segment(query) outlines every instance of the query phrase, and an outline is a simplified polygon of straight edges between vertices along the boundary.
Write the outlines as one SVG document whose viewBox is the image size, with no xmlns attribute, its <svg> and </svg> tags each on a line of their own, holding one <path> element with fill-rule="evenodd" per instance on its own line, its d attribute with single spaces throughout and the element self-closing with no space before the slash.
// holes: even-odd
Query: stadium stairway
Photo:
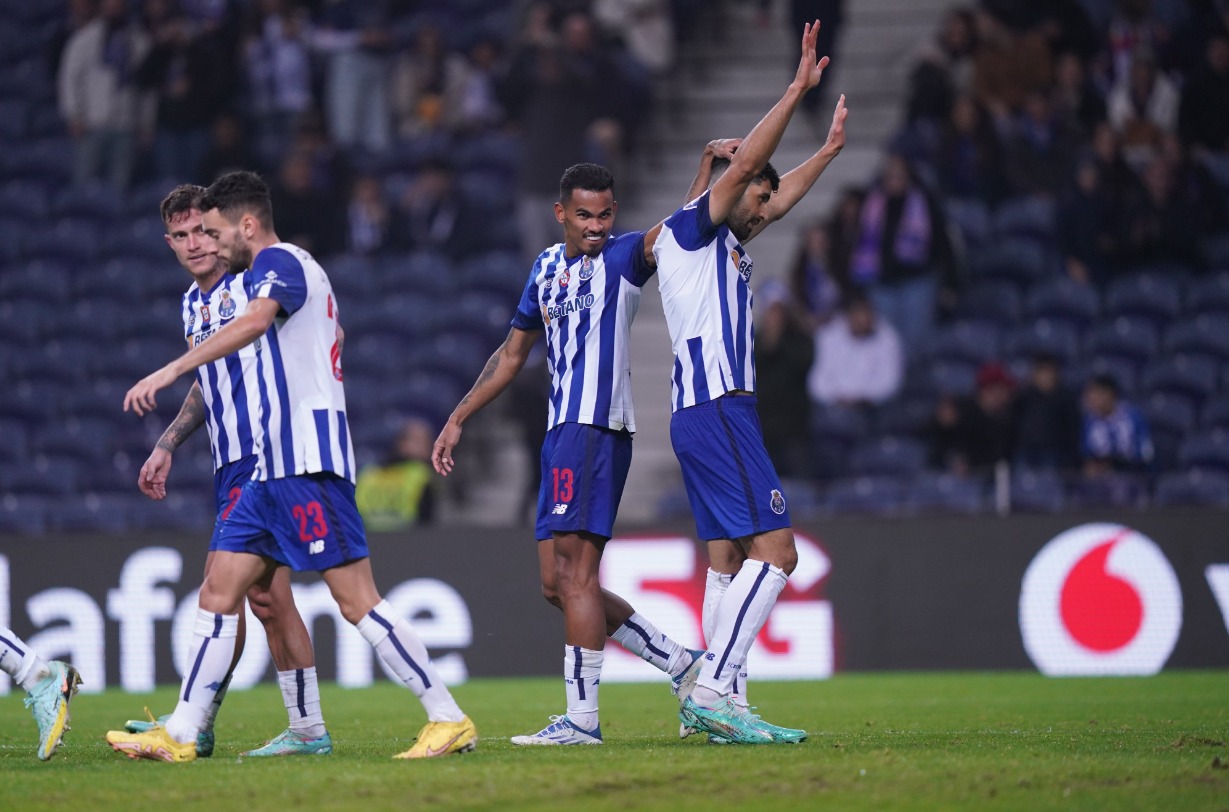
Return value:
<svg viewBox="0 0 1229 812">
<path fill-rule="evenodd" d="M 777 1 L 767 25 L 758 22 L 755 3 L 723 3 L 723 23 L 703 22 L 660 97 L 654 123 L 644 135 L 638 156 L 619 170 L 620 210 L 617 222 L 621 230 L 646 229 L 679 207 L 693 177 L 702 146 L 713 138 L 743 136 L 780 97 L 796 68 L 800 33 L 785 30 L 785 3 Z M 880 164 L 883 145 L 898 125 L 902 113 L 907 74 L 919 43 L 932 35 L 950 0 L 849 0 L 831 75 L 825 78 L 823 107 L 813 122 L 801 114 L 795 117 L 772 160 L 783 173 L 802 162 L 824 142 L 838 94 L 845 93 L 850 110 L 845 151 L 786 220 L 751 245 L 756 286 L 785 274 L 803 225 L 828 214 L 842 187 L 868 183 Z M 638 420 L 632 467 L 620 511 L 621 523 L 642 523 L 657 519 L 663 498 L 678 489 L 681 476 L 669 442 L 671 345 L 656 284 L 646 286 L 632 336 L 633 387 Z M 513 428 L 491 422 L 484 427 L 500 451 L 487 462 L 490 475 L 472 483 L 464 511 L 464 522 L 504 524 L 512 514 L 528 465 Z M 462 518 L 445 506 L 445 520 Z"/>
</svg>

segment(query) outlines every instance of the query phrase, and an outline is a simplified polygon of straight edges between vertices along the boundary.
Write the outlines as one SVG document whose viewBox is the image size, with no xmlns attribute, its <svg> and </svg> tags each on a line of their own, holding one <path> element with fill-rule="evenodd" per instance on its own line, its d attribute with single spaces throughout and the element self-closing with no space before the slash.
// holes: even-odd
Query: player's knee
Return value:
<svg viewBox="0 0 1229 812">
<path fill-rule="evenodd" d="M 791 544 L 787 550 L 782 551 L 777 565 L 788 577 L 795 569 L 798 562 L 798 558 L 796 548 Z"/>
</svg>

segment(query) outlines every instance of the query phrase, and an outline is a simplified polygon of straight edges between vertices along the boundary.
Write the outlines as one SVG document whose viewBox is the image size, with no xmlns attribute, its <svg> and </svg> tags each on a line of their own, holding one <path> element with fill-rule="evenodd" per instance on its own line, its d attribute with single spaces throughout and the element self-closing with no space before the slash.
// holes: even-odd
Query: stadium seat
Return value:
<svg viewBox="0 0 1229 812">
<path fill-rule="evenodd" d="M 28 105 L 25 101 L 16 99 L 0 99 L 0 143 L 16 143 L 27 137 Z M 5 49 L 7 37 L 3 37 L 3 29 L 0 29 L 0 50 Z"/>
<path fill-rule="evenodd" d="M 74 163 L 72 142 L 65 138 L 49 138 L 29 141 L 11 145 L 6 149 L 2 164 L 3 172 L 10 179 L 19 179 L 61 185 L 68 182 Z"/>
<path fill-rule="evenodd" d="M 390 349 L 404 352 L 412 342 L 427 338 L 434 329 L 441 324 L 441 309 L 438 301 L 423 295 L 404 294 L 382 298 L 378 306 L 366 310 L 363 323 L 355 323 L 351 330 L 354 334 L 376 333 L 396 337 L 400 346 Z"/>
<path fill-rule="evenodd" d="M 506 178 L 514 178 L 519 169 L 521 158 L 521 146 L 519 137 L 495 130 L 466 138 L 458 144 L 452 154 L 453 160 L 461 171 L 478 169 L 499 171 Z"/>
<path fill-rule="evenodd" d="M 1181 311 L 1181 285 L 1171 277 L 1154 274 L 1140 274 L 1113 281 L 1107 290 L 1104 303 L 1107 316 L 1140 316 L 1150 319 L 1156 325 L 1164 324 L 1176 317 Z"/>
<path fill-rule="evenodd" d="M 1078 355 L 1079 342 L 1077 329 L 1067 322 L 1050 319 L 1039 319 L 1031 323 L 1018 327 L 1009 334 L 1004 346 L 1004 352 L 1008 357 L 1027 358 L 1039 353 L 1048 353 L 1058 358 L 1062 363 L 1067 364 L 1074 362 Z"/>
<path fill-rule="evenodd" d="M 945 473 L 923 472 L 913 480 L 906 497 L 907 503 L 912 512 L 923 513 L 943 513 L 974 514 L 984 511 L 987 502 L 985 486 L 980 481 Z"/>
<path fill-rule="evenodd" d="M 993 216 L 993 225 L 995 233 L 1000 237 L 1028 237 L 1049 240 L 1054 236 L 1056 229 L 1056 216 L 1055 205 L 1052 201 L 1032 196 L 1023 196 L 1008 199 L 1000 203 Z"/>
<path fill-rule="evenodd" d="M 109 464 L 117 450 L 115 446 L 116 431 L 114 421 L 95 416 L 91 417 L 71 417 L 43 427 L 34 432 L 31 443 L 36 454 L 69 457 L 88 465 L 98 465 Z"/>
<path fill-rule="evenodd" d="M 990 321 L 1003 326 L 1011 325 L 1019 319 L 1022 311 L 1022 301 L 1019 289 L 1012 283 L 992 280 L 976 284 L 963 294 L 957 306 L 956 312 L 957 318 Z"/>
<path fill-rule="evenodd" d="M 1164 473 L 1157 483 L 1154 505 L 1161 507 L 1229 507 L 1229 475 L 1217 472 L 1197 470 Z"/>
<path fill-rule="evenodd" d="M 1210 277 L 1193 281 L 1187 287 L 1184 314 L 1194 316 L 1205 314 L 1216 314 L 1229 317 L 1229 271 L 1223 271 Z"/>
<path fill-rule="evenodd" d="M 1050 471 L 1024 471 L 1013 472 L 1009 490 L 1012 510 L 1026 512 L 1056 512 L 1063 509 L 1065 502 L 1065 496 L 1061 479 L 1057 473 Z"/>
<path fill-rule="evenodd" d="M 347 317 L 355 300 L 376 298 L 377 284 L 374 259 L 366 256 L 346 253 L 330 256 L 321 261 L 337 296 L 339 307 L 345 306 Z"/>
<path fill-rule="evenodd" d="M 124 211 L 124 196 L 117 190 L 108 184 L 97 182 L 85 184 L 72 184 L 55 194 L 52 200 L 52 214 L 57 218 L 79 218 L 102 224 L 108 224 L 122 216 Z"/>
<path fill-rule="evenodd" d="M 1147 505 L 1148 490 L 1145 478 L 1138 474 L 1112 472 L 1096 477 L 1087 477 L 1076 480 L 1072 487 L 1068 507 L 1105 508 L 1109 507 L 1128 508 L 1141 508 Z"/>
<path fill-rule="evenodd" d="M 1229 429 L 1229 392 L 1224 392 L 1212 397 L 1205 403 L 1200 416 L 1199 424 L 1201 428 L 1206 430 L 1215 429 Z"/>
<path fill-rule="evenodd" d="M 865 514 L 885 516 L 898 513 L 905 506 L 905 488 L 901 481 L 894 477 L 868 477 L 837 480 L 829 486 L 823 500 L 824 507 L 831 512 L 839 514 Z"/>
<path fill-rule="evenodd" d="M 16 419 L 0 419 L 0 438 L 4 438 L 0 445 L 0 462 L 6 463 L 23 462 L 27 456 L 29 447 L 27 426 L 24 421 Z"/>
<path fill-rule="evenodd" d="M 457 179 L 457 186 L 462 196 L 477 210 L 501 209 L 514 212 L 516 206 L 516 186 L 512 179 L 502 172 L 485 169 L 472 169 L 462 172 Z"/>
<path fill-rule="evenodd" d="M 514 253 L 507 251 L 487 251 L 466 259 L 459 270 L 466 290 L 482 290 L 500 295 L 507 300 L 509 318 L 525 286 L 528 276 L 528 269 Z"/>
<path fill-rule="evenodd" d="M 139 505 L 132 496 L 125 494 L 102 494 L 88 493 L 78 498 L 61 500 L 49 513 L 48 520 L 49 528 L 57 532 L 74 533 L 120 533 L 140 528 L 140 523 L 134 520 L 135 511 L 130 508 Z"/>
<path fill-rule="evenodd" d="M 981 246 L 989 242 L 993 235 L 993 226 L 989 209 L 983 201 L 975 198 L 949 199 L 945 205 L 947 217 L 950 223 L 958 229 L 966 244 L 971 247 Z"/>
<path fill-rule="evenodd" d="M 818 478 L 828 479 L 846 474 L 849 458 L 849 451 L 854 445 L 870 436 L 870 425 L 867 415 L 862 410 L 834 404 L 830 405 L 814 404 L 811 411 L 809 434 L 811 446 L 811 473 Z"/>
<path fill-rule="evenodd" d="M 876 413 L 875 426 L 877 431 L 884 434 L 909 435 L 919 435 L 927 429 L 933 417 L 935 409 L 934 397 L 905 397 L 901 396 L 881 405 Z"/>
<path fill-rule="evenodd" d="M 930 370 L 934 391 L 940 395 L 947 395 L 960 396 L 972 394 L 976 387 L 977 364 L 947 360 L 933 363 Z"/>
<path fill-rule="evenodd" d="M 1203 399 L 1216 390 L 1219 367 L 1217 360 L 1205 355 L 1180 354 L 1167 358 L 1157 358 L 1146 366 L 1141 378 L 1141 389 L 1146 393 L 1165 392 L 1174 392 L 1193 398 L 1202 403 Z"/>
<path fill-rule="evenodd" d="M 174 269 L 175 260 L 164 239 L 165 225 L 159 215 L 155 214 L 134 220 L 129 224 L 120 224 L 108 231 L 101 247 L 101 257 L 107 260 L 117 259 L 126 261 L 139 260 Z M 183 284 L 182 289 L 186 291 L 188 284 Z M 185 275 L 184 280 L 190 282 Z"/>
<path fill-rule="evenodd" d="M 1079 373 L 1081 377 L 1074 379 L 1068 378 L 1070 384 L 1080 389 L 1094 375 L 1109 375 L 1117 384 L 1121 394 L 1129 398 L 1134 398 L 1139 392 L 1139 377 L 1137 365 L 1128 359 L 1110 355 L 1112 356 L 1095 356 L 1084 366 L 1070 368 L 1073 375 Z"/>
<path fill-rule="evenodd" d="M 1229 268 L 1229 234 L 1223 233 L 1201 240 L 1200 251 L 1206 264 L 1212 267 L 1221 268 Z"/>
<path fill-rule="evenodd" d="M 37 455 L 29 464 L 13 467 L 6 467 L 0 471 L 0 491 L 21 495 L 49 496 L 74 494 L 76 490 L 77 461 L 72 457 Z"/>
<path fill-rule="evenodd" d="M 1034 288 L 1027 297 L 1025 307 L 1026 315 L 1032 319 L 1055 319 L 1069 322 L 1081 330 L 1093 322 L 1097 315 L 1100 305 L 1096 289 L 1076 282 L 1067 276 L 1060 276 L 1046 281 Z"/>
<path fill-rule="evenodd" d="M 46 185 L 33 181 L 12 181 L 0 185 L 0 218 L 12 218 L 19 219 L 27 223 L 41 221 L 50 216 L 50 207 Z"/>
<path fill-rule="evenodd" d="M 492 351 L 499 345 L 507 334 L 517 303 L 504 296 L 489 292 L 473 291 L 460 296 L 456 303 L 455 309 L 449 314 L 454 318 L 480 332 L 489 341 Z"/>
<path fill-rule="evenodd" d="M 1125 358 L 1138 365 L 1152 359 L 1158 352 L 1158 332 L 1154 324 L 1148 319 L 1128 316 L 1119 316 L 1106 321 L 1100 322 L 1090 330 L 1084 341 L 1084 352 L 1089 355 L 1110 356 Z"/>
<path fill-rule="evenodd" d="M 1183 353 L 1201 353 L 1218 357 L 1222 360 L 1229 360 L 1229 314 L 1218 314 L 1206 313 L 1190 318 L 1185 318 L 1174 324 L 1167 330 L 1162 345 L 1165 352 L 1170 354 Z"/>
<path fill-rule="evenodd" d="M 1183 436 L 1193 429 L 1196 423 L 1196 410 L 1193 401 L 1184 395 L 1172 392 L 1158 391 L 1148 396 L 1139 406 L 1152 432 L 1167 431 L 1179 436 Z"/>
<path fill-rule="evenodd" d="M 29 535 L 36 535 L 44 533 L 47 527 L 48 500 L 45 496 L 19 495 L 5 492 L 0 498 L 0 535 L 14 534 Z M 0 482 L 4 479 L 3 467 L 0 467 Z"/>
<path fill-rule="evenodd" d="M 419 371 L 385 384 L 380 392 L 381 404 L 384 411 L 404 415 L 420 415 L 432 421 L 433 425 L 441 425 L 465 392 L 448 374 L 429 371 Z"/>
<path fill-rule="evenodd" d="M 26 236 L 23 247 L 26 255 L 35 258 L 64 262 L 77 267 L 92 265 L 101 248 L 100 230 L 93 221 L 83 218 L 69 218 L 56 221 L 48 227 L 32 229 Z"/>
<path fill-rule="evenodd" d="M 25 221 L 10 217 L 0 216 L 0 260 L 6 264 L 16 263 L 25 257 L 24 248 L 25 236 L 28 230 L 28 225 Z"/>
<path fill-rule="evenodd" d="M 5 299 L 26 297 L 44 300 L 51 303 L 59 303 L 67 301 L 69 297 L 71 273 L 63 263 L 43 260 L 35 260 L 18 266 L 5 272 L 0 279 L 0 298 Z"/>
<path fill-rule="evenodd" d="M 970 274 L 974 280 L 1002 280 L 1012 282 L 1019 286 L 1027 286 L 1033 284 L 1050 273 L 1053 265 L 1044 246 L 1034 241 L 1017 238 L 998 241 L 969 251 Z"/>
<path fill-rule="evenodd" d="M 1201 431 L 1187 437 L 1179 448 L 1177 461 L 1182 468 L 1190 470 L 1199 469 L 1209 469 L 1229 473 L 1229 431 L 1214 429 L 1209 431 Z"/>
<path fill-rule="evenodd" d="M 919 473 L 925 465 L 927 455 L 925 446 L 917 439 L 906 437 L 887 436 L 862 442 L 855 446 L 850 454 L 848 470 L 852 476 L 873 476 L 884 475 L 907 476 Z"/>
<path fill-rule="evenodd" d="M 452 260 L 442 253 L 429 251 L 415 251 L 402 254 L 393 254 L 380 259 L 376 272 L 377 286 L 381 291 L 395 290 L 444 296 L 451 296 L 457 291 L 457 270 Z"/>
<path fill-rule="evenodd" d="M 78 384 L 86 379 L 91 359 L 102 351 L 97 343 L 78 338 L 66 338 L 53 340 L 24 352 L 9 360 L 8 365 L 9 372 L 18 379 L 52 381 L 62 384 Z"/>
<path fill-rule="evenodd" d="M 939 329 L 929 344 L 929 351 L 931 359 L 981 364 L 999 357 L 1000 341 L 1000 332 L 997 326 L 988 321 L 959 321 Z"/>
<path fill-rule="evenodd" d="M 21 420 L 32 426 L 37 425 L 54 418 L 57 413 L 57 406 L 65 389 L 61 384 L 48 380 L 35 379 L 20 381 L 6 381 L 3 394 L 0 398 L 0 417 Z"/>
</svg>

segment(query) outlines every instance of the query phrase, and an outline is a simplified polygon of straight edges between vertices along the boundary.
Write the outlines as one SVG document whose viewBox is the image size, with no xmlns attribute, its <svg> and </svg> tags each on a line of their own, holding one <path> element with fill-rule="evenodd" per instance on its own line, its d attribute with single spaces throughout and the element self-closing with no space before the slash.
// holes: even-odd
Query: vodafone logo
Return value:
<svg viewBox="0 0 1229 812">
<path fill-rule="evenodd" d="M 1045 545 L 1029 565 L 1022 583 L 1019 610 L 1020 625 L 1025 649 L 1036 667 L 1047 676 L 1150 675 L 1160 671 L 1170 656 L 1182 626 L 1182 595 L 1174 569 L 1156 544 L 1139 532 L 1122 525 L 1100 523 L 1082 525 L 1063 532 Z"/>
</svg>

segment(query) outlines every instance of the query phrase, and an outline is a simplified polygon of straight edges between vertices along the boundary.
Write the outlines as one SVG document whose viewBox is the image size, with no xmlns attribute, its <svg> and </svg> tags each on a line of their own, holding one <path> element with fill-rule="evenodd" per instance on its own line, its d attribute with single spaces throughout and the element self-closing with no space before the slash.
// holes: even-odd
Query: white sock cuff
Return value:
<svg viewBox="0 0 1229 812">
<path fill-rule="evenodd" d="M 591 678 L 599 675 L 603 664 L 604 655 L 602 651 L 591 650 L 577 646 L 565 646 L 565 675 L 574 675 L 585 678 Z"/>
<path fill-rule="evenodd" d="M 753 559 L 747 559 L 742 566 L 742 570 L 751 570 L 757 573 L 767 566 L 767 573 L 766 577 L 780 582 L 782 588 L 788 579 L 788 575 L 780 568 L 767 562 Z"/>
<path fill-rule="evenodd" d="M 707 569 L 706 582 L 707 585 L 724 591 L 729 585 L 733 579 L 734 575 L 719 572 L 711 568 Z"/>
<path fill-rule="evenodd" d="M 388 637 L 399 618 L 386 600 L 382 600 L 355 625 L 359 632 L 372 646 L 376 646 Z"/>
<path fill-rule="evenodd" d="M 208 638 L 233 638 L 237 637 L 239 614 L 225 615 L 206 611 L 198 608 L 194 626 L 194 634 Z"/>
</svg>

